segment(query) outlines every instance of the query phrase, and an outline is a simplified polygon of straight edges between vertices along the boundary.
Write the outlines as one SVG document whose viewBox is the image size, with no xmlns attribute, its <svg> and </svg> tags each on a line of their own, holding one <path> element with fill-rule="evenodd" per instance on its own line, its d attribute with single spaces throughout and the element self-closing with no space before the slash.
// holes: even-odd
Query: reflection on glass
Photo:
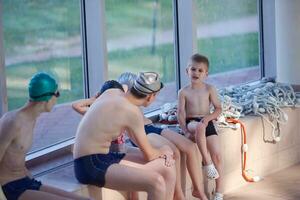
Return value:
<svg viewBox="0 0 300 200">
<path fill-rule="evenodd" d="M 197 0 L 197 34 L 198 52 L 207 56 L 210 60 L 209 79 L 208 81 L 213 83 L 218 86 L 224 86 L 257 80 L 261 77 L 260 73 L 259 58 L 259 29 L 258 20 L 257 1 L 253 0 Z"/>
<path fill-rule="evenodd" d="M 175 100 L 177 96 L 176 91 L 175 76 L 174 51 L 172 5 L 172 1 L 158 0 L 140 0 L 136 1 L 128 0 L 110 0 L 105 2 L 106 8 L 106 17 L 107 37 L 109 74 L 109 78 L 115 78 L 124 72 L 131 72 L 136 73 L 142 71 L 155 71 L 159 73 L 166 87 L 160 93 L 158 97 L 148 110 L 159 106 L 166 102 L 170 102 Z"/>
<path fill-rule="evenodd" d="M 58 99 L 58 103 L 65 103 L 83 97 L 82 76 L 82 70 L 80 24 L 80 6 L 79 1 L 59 0 L 28 1 L 10 0 L 3 0 L 3 18 L 6 74 L 7 80 L 8 102 L 9 110 L 15 109 L 25 104 L 28 98 L 27 84 L 31 76 L 38 71 L 43 71 L 51 74 L 59 81 L 59 89 L 62 95 Z M 74 135 L 79 118 L 72 113 L 71 108 L 68 104 L 63 104 L 55 107 L 52 113 L 42 115 L 37 124 L 34 142 L 32 151 L 38 149 L 68 138 Z"/>
</svg>

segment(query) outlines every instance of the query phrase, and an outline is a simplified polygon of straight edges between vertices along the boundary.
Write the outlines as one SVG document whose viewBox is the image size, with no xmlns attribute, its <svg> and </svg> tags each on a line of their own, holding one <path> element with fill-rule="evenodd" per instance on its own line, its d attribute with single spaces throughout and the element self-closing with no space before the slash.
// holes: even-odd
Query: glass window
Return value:
<svg viewBox="0 0 300 200">
<path fill-rule="evenodd" d="M 156 101 L 145 110 L 156 108 L 166 102 L 171 102 L 176 100 L 177 96 L 175 79 L 174 48 L 173 16 L 172 5 L 172 0 L 109 0 L 105 2 L 108 55 L 108 66 L 109 78 L 114 79 L 124 72 L 131 72 L 136 73 L 142 71 L 155 71 L 159 73 L 166 87 L 159 93 Z"/>
<path fill-rule="evenodd" d="M 261 79 L 259 57 L 259 32 L 258 7 L 258 1 L 254 0 L 196 0 L 197 8 L 197 38 L 198 52 L 207 56 L 210 61 L 209 77 L 208 81 L 213 83 L 217 86 L 224 86 L 238 84 L 260 79 Z"/>
<path fill-rule="evenodd" d="M 28 99 L 27 85 L 30 78 L 33 74 L 39 71 L 47 72 L 53 75 L 59 82 L 59 88 L 61 95 L 58 100 L 59 105 L 55 107 L 51 113 L 43 114 L 39 119 L 35 131 L 34 141 L 32 150 L 36 150 L 63 140 L 68 138 L 74 135 L 80 117 L 72 111 L 71 107 L 69 102 L 79 98 L 83 98 L 83 85 L 81 49 L 80 20 L 80 5 L 78 0 L 59 0 L 28 0 L 24 1 L 14 0 L 3 0 L 3 15 L 5 59 L 9 110 L 15 109 L 25 104 Z"/>
</svg>

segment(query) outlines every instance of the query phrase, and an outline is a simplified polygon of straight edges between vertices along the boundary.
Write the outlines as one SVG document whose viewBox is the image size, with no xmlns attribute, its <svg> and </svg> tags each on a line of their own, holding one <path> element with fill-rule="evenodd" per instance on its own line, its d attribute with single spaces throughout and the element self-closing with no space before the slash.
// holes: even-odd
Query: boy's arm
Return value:
<svg viewBox="0 0 300 200">
<path fill-rule="evenodd" d="M 217 117 L 221 114 L 222 110 L 220 101 L 219 100 L 217 91 L 215 87 L 211 86 L 209 86 L 209 95 L 210 101 L 214 107 L 214 112 L 204 117 L 206 118 L 204 119 L 207 123 L 212 120 L 217 119 Z"/>
<path fill-rule="evenodd" d="M 73 103 L 72 104 L 72 108 L 77 112 L 82 115 L 84 115 L 87 111 L 89 108 L 89 106 L 93 104 L 96 99 L 97 98 L 91 97 L 93 98 L 79 100 Z"/>
<path fill-rule="evenodd" d="M 163 149 L 158 150 L 152 147 L 150 143 L 149 142 L 144 129 L 144 125 L 143 116 L 141 112 L 138 109 L 134 112 L 130 112 L 128 131 L 128 134 L 131 139 L 136 142 L 137 146 L 140 148 L 143 153 L 146 160 L 150 161 L 161 157 L 164 155 L 171 156 L 166 154 L 171 154 L 171 152 L 166 151 Z"/>
<path fill-rule="evenodd" d="M 182 90 L 180 90 L 178 94 L 178 107 L 177 116 L 179 124 L 181 128 L 184 133 L 184 134 L 188 133 L 188 130 L 186 124 L 186 114 L 185 107 L 186 101 L 185 103 L 185 98 L 184 94 Z"/>
</svg>

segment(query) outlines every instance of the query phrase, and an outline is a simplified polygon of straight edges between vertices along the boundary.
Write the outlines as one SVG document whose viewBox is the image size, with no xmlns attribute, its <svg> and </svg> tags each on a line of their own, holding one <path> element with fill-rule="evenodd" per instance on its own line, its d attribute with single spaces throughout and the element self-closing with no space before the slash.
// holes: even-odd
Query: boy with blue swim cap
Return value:
<svg viewBox="0 0 300 200">
<path fill-rule="evenodd" d="M 59 97 L 59 92 L 57 91 L 58 85 L 54 78 L 47 74 L 42 72 L 37 74 L 32 77 L 29 83 L 28 88 L 30 100 L 31 101 L 35 102 L 40 101 L 49 101 L 52 97 L 53 95 L 57 97 Z"/>
<path fill-rule="evenodd" d="M 71 193 L 45 185 L 33 178 L 29 171 L 25 165 L 25 160 L 26 154 L 31 148 L 34 127 L 37 119 L 42 112 L 50 112 L 56 101 L 59 96 L 58 85 L 55 79 L 47 73 L 37 73 L 30 79 L 28 87 L 29 97 L 29 101 L 22 107 L 4 114 L 0 121 L 0 184 L 6 199 L 11 200 L 24 199 L 22 200 L 43 199 L 51 199 L 55 200 L 72 199 L 82 200 L 85 199 Z"/>
</svg>

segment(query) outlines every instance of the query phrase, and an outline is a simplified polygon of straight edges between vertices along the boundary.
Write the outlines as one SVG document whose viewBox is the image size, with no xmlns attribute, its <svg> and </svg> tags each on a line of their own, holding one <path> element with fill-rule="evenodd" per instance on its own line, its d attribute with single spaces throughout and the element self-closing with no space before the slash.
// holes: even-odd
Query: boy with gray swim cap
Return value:
<svg viewBox="0 0 300 200">
<path fill-rule="evenodd" d="M 148 141 L 143 126 L 143 117 L 138 106 L 148 106 L 153 102 L 157 93 L 162 87 L 158 74 L 154 73 L 141 73 L 139 76 L 139 84 L 136 88 L 125 93 L 119 89 L 111 89 L 107 90 L 96 100 L 83 117 L 78 127 L 75 139 L 74 150 L 74 167 L 77 180 L 82 183 L 95 185 L 101 187 L 127 191 L 146 191 L 149 199 L 161 200 L 173 198 L 174 189 L 176 177 L 173 156 L 171 150 L 166 146 L 159 149 L 153 148 Z M 135 140 L 140 149 L 134 148 L 124 153 L 109 152 L 111 142 L 119 136 L 123 131 L 127 131 L 129 137 Z"/>
<path fill-rule="evenodd" d="M 159 76 L 157 73 L 153 72 L 146 72 L 142 73 L 139 73 L 139 74 L 133 85 L 134 90 L 138 91 L 143 94 L 146 95 L 158 92 L 159 91 L 163 88 L 163 83 L 159 81 Z"/>
</svg>

